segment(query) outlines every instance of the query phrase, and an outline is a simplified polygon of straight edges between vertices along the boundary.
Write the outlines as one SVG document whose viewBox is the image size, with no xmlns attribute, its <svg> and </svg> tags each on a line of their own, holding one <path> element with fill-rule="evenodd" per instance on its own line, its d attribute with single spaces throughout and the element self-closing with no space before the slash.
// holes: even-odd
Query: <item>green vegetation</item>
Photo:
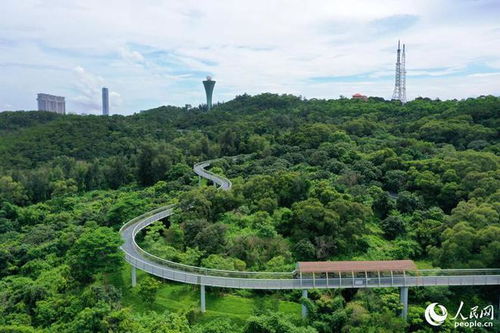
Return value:
<svg viewBox="0 0 500 333">
<path fill-rule="evenodd" d="M 489 96 L 459 101 L 416 100 L 403 105 L 372 97 L 368 102 L 353 100 L 306 100 L 288 95 L 265 94 L 253 97 L 242 95 L 209 111 L 164 107 L 126 117 L 64 116 L 41 112 L 0 112 L 0 331 L 19 332 L 361 332 L 428 331 L 429 327 L 422 319 L 423 309 L 431 300 L 455 308 L 461 299 L 471 306 L 497 302 L 492 287 L 470 288 L 411 288 L 409 320 L 405 323 L 397 316 L 400 309 L 398 290 L 387 289 L 310 291 L 310 300 L 304 301 L 311 314 L 306 321 L 300 318 L 300 291 L 260 291 L 208 289 L 207 314 L 198 313 L 198 290 L 191 286 L 162 281 L 140 274 L 138 288 L 130 288 L 128 267 L 121 261 L 119 227 L 129 219 L 168 203 L 178 203 L 178 213 L 167 220 L 155 223 L 138 237 L 143 247 L 161 257 L 192 265 L 232 270 L 291 271 L 298 260 L 414 259 L 422 267 L 462 268 L 497 267 L 500 260 L 500 185 L 498 137 L 500 98 Z M 196 177 L 191 168 L 195 162 L 222 157 L 211 169 L 232 179 L 232 191 L 219 191 Z"/>
<path fill-rule="evenodd" d="M 207 288 L 207 311 L 203 316 L 198 312 L 200 299 L 199 294 L 199 287 L 185 284 L 165 281 L 158 290 L 154 302 L 145 302 L 141 299 L 138 290 L 130 288 L 130 267 L 125 267 L 120 273 L 113 276 L 112 284 L 123 291 L 122 302 L 124 306 L 130 306 L 134 312 L 143 312 L 153 310 L 162 313 L 166 311 L 185 313 L 196 317 L 197 321 L 204 323 L 220 318 L 229 318 L 240 326 L 245 324 L 245 320 L 256 313 L 268 310 L 277 310 L 296 319 L 300 319 L 300 304 L 282 299 L 272 294 L 254 294 L 249 291 L 243 291 L 231 292 L 214 288 Z M 146 274 L 138 270 L 138 284 L 141 283 Z"/>
</svg>

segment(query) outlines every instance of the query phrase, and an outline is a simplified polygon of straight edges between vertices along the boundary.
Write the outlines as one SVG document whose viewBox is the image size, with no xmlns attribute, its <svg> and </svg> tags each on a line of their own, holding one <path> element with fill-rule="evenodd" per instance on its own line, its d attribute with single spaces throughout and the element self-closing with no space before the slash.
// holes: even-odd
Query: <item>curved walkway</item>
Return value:
<svg viewBox="0 0 500 333">
<path fill-rule="evenodd" d="M 180 282 L 205 286 L 252 289 L 299 289 L 322 288 L 355 288 L 388 287 L 434 286 L 487 285 L 500 285 L 500 269 L 446 270 L 418 270 L 413 274 L 370 277 L 371 276 L 358 277 L 354 275 L 349 277 L 332 275 L 328 276 L 301 278 L 296 276 L 294 272 L 244 272 L 210 269 L 186 265 L 163 259 L 146 252 L 136 243 L 135 238 L 138 233 L 150 224 L 174 214 L 175 205 L 169 205 L 157 209 L 135 218 L 124 225 L 119 231 L 124 242 L 121 248 L 124 252 L 126 261 L 133 266 L 133 282 L 135 286 L 135 268 L 139 269 L 162 278 Z M 222 190 L 229 190 L 232 185 L 230 180 L 205 170 L 213 161 L 206 161 L 195 164 L 193 169 L 196 174 L 214 183 Z"/>
</svg>

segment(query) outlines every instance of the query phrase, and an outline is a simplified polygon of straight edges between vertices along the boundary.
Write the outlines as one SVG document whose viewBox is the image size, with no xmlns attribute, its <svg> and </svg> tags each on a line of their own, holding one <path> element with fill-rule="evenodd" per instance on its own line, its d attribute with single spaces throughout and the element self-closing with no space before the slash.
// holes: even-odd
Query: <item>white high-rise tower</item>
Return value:
<svg viewBox="0 0 500 333">
<path fill-rule="evenodd" d="M 109 114 L 109 95 L 108 88 L 104 87 L 102 89 L 102 113 L 104 116 L 108 116 Z"/>
</svg>

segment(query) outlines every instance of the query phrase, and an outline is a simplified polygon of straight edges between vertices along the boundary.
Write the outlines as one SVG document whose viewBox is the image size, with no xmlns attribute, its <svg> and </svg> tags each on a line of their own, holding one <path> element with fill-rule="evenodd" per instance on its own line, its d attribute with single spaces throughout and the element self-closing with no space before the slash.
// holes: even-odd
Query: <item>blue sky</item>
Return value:
<svg viewBox="0 0 500 333">
<path fill-rule="evenodd" d="M 338 1 L 273 1 L 269 0 L 237 1 L 96 0 L 3 0 L 0 7 L 0 110 L 28 110 L 36 108 L 36 93 L 42 92 L 66 96 L 68 112 L 95 114 L 100 113 L 100 88 L 105 85 L 110 89 L 111 113 L 129 114 L 161 105 L 199 104 L 204 102 L 204 93 L 201 81 L 209 74 L 217 81 L 213 100 L 226 101 L 242 93 L 256 94 L 264 92 L 290 93 L 311 98 L 336 98 L 340 95 L 349 96 L 357 92 L 390 98 L 393 90 L 395 53 L 398 38 L 407 43 L 407 94 L 410 99 L 420 96 L 443 99 L 472 97 L 484 94 L 500 95 L 500 0 Z"/>
</svg>

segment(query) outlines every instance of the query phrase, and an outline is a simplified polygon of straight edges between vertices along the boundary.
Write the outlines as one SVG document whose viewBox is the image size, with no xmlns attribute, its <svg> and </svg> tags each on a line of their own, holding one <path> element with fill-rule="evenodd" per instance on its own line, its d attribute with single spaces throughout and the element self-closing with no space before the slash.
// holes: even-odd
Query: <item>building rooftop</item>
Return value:
<svg viewBox="0 0 500 333">
<path fill-rule="evenodd" d="M 299 262 L 297 266 L 297 271 L 301 273 L 315 273 L 338 272 L 369 272 L 410 271 L 416 270 L 417 268 L 415 264 L 412 260 L 387 260 L 385 261 L 331 261 L 309 262 Z"/>
</svg>

